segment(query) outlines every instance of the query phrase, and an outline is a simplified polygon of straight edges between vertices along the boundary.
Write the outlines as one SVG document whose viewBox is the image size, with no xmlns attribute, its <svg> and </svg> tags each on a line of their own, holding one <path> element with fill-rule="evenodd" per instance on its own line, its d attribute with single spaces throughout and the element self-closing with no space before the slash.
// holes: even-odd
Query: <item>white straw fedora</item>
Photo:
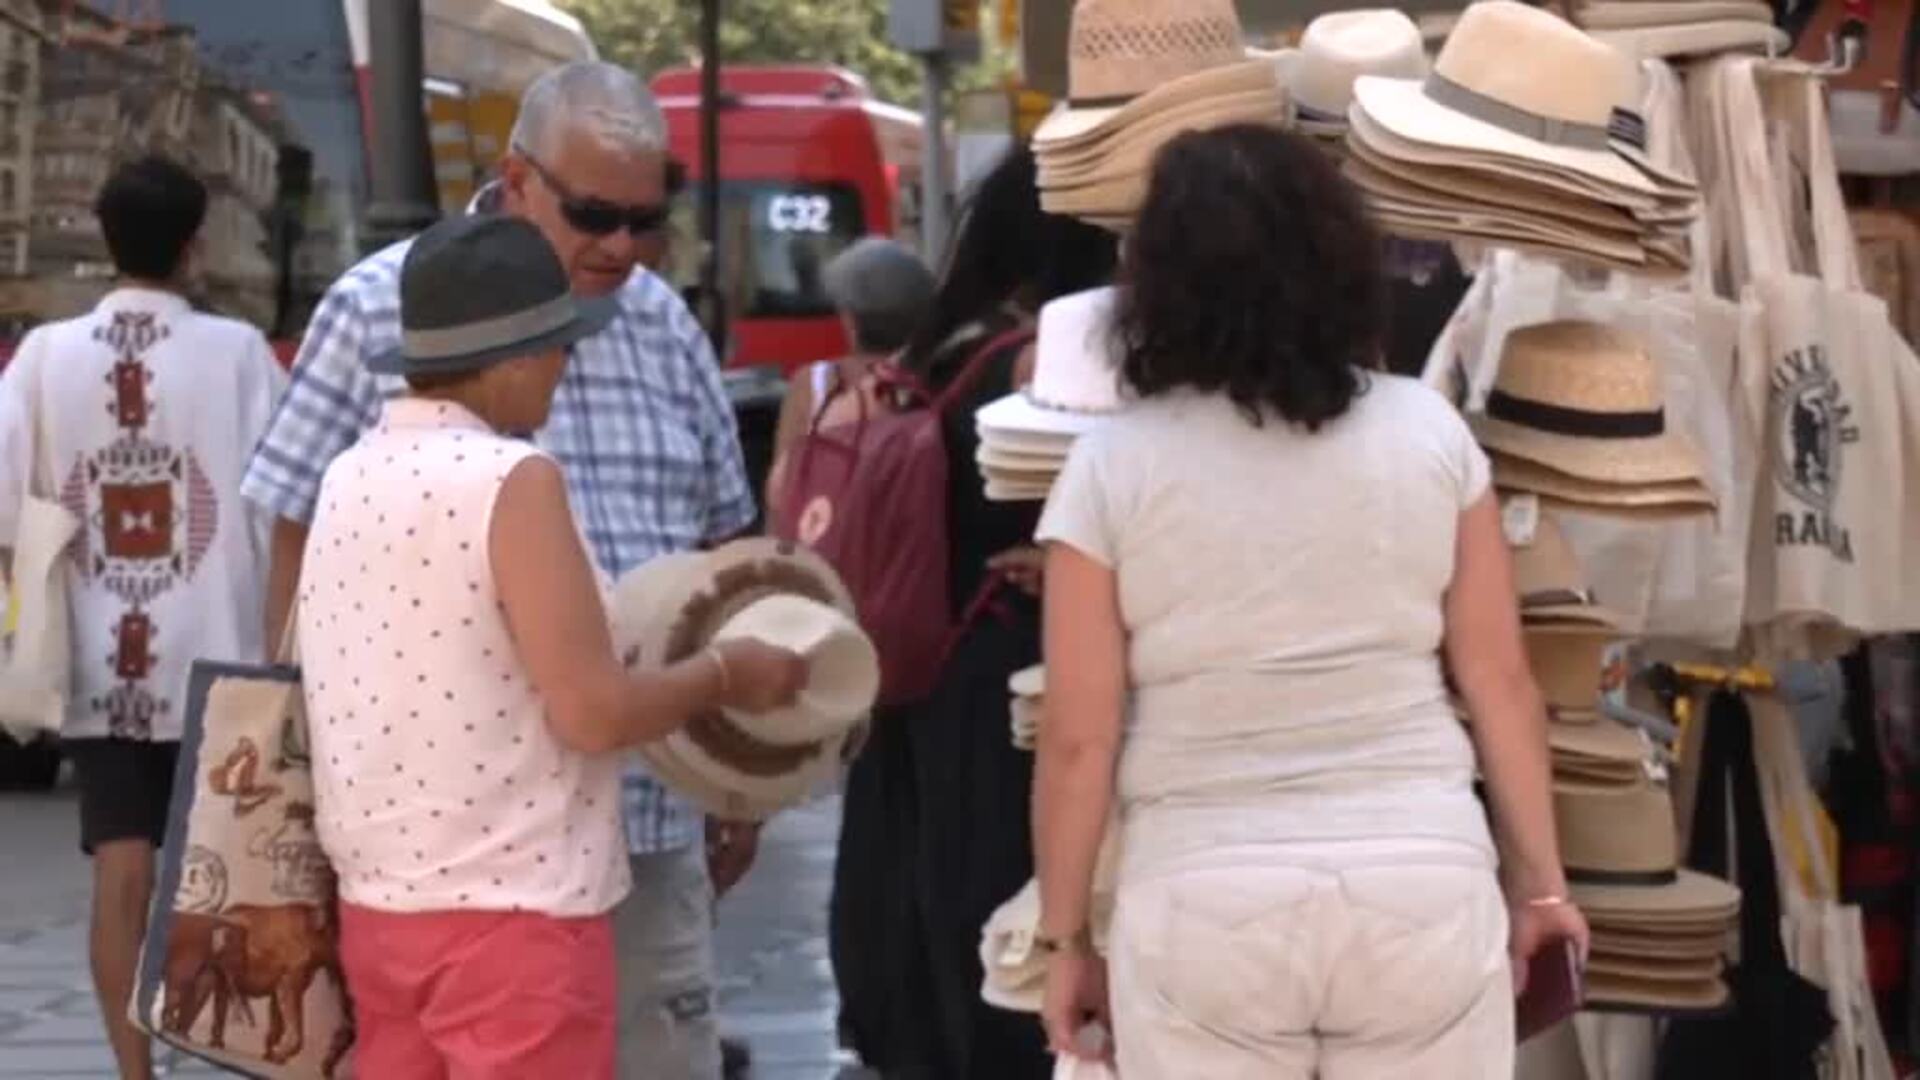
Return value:
<svg viewBox="0 0 1920 1080">
<path fill-rule="evenodd" d="M 1702 470 L 1699 452 L 1682 436 L 1668 429 L 1661 374 L 1641 344 L 1630 336 L 1600 323 L 1568 320 L 1532 325 L 1511 332 L 1504 341 L 1499 373 L 1482 415 L 1470 419 L 1476 435 L 1485 447 L 1580 479 L 1620 485 L 1701 482 Z"/>
<path fill-rule="evenodd" d="M 1363 76 L 1422 80 L 1430 72 L 1422 32 L 1406 14 L 1393 8 L 1330 12 L 1310 21 L 1297 47 L 1280 63 L 1301 122 L 1345 126 L 1356 80 Z"/>
<path fill-rule="evenodd" d="M 695 657 L 715 642 L 748 636 L 794 651 L 809 660 L 808 687 L 791 707 L 757 716 L 716 710 L 698 717 L 670 736 L 639 748 L 658 778 L 711 814 L 736 820 L 760 819 L 805 800 L 829 783 L 860 746 L 880 679 L 873 647 L 855 623 L 852 599 L 831 566 L 800 547 L 770 539 L 738 541 L 707 553 L 686 553 L 654 559 L 619 579 L 610 602 L 614 640 L 628 668 L 658 668 Z"/>
<path fill-rule="evenodd" d="M 1069 96 L 1042 123 L 1033 136 L 1035 149 L 1042 152 L 1064 143 L 1098 136 L 1167 108 L 1241 89 L 1275 84 L 1274 72 L 1265 62 L 1248 58 L 1233 0 L 1078 0 L 1073 10 L 1068 47 Z"/>
<path fill-rule="evenodd" d="M 1616 110 L 1638 100 L 1638 72 L 1621 54 L 1549 12 L 1509 0 L 1481 0 L 1465 9 L 1425 80 L 1362 77 L 1355 86 L 1355 107 L 1401 138 L 1451 150 L 1498 155 L 1553 166 L 1627 190 L 1655 192 L 1660 185 L 1615 149 L 1615 139 L 1626 132 L 1617 126 Z"/>
<path fill-rule="evenodd" d="M 975 417 L 984 436 L 991 439 L 1003 434 L 1034 434 L 1048 436 L 1077 436 L 1093 430 L 1125 405 L 1111 333 L 1116 291 L 1109 286 L 1059 298 L 1042 307 L 1035 346 L 1035 372 L 1030 386 L 987 405 Z"/>
</svg>

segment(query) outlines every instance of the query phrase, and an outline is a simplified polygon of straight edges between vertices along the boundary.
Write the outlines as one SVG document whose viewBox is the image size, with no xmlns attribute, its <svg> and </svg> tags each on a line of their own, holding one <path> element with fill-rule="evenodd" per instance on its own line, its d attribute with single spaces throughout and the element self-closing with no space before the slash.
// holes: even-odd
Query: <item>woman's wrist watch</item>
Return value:
<svg viewBox="0 0 1920 1080">
<path fill-rule="evenodd" d="M 1050 935 L 1043 933 L 1036 934 L 1033 940 L 1036 950 L 1047 957 L 1068 953 L 1085 953 L 1091 951 L 1091 935 L 1086 929 L 1082 929 L 1067 935 Z"/>
</svg>

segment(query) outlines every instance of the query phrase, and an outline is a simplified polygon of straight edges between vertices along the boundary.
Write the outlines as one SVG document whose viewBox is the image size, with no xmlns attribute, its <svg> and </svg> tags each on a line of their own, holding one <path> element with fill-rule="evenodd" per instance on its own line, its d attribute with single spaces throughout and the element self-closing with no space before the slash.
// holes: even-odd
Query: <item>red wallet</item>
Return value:
<svg viewBox="0 0 1920 1080">
<path fill-rule="evenodd" d="M 1576 946 L 1572 940 L 1562 940 L 1541 947 L 1532 958 L 1524 991 L 1516 1003 L 1517 1041 L 1523 1042 L 1563 1021 L 1580 1010 L 1584 1000 L 1583 977 Z"/>
</svg>

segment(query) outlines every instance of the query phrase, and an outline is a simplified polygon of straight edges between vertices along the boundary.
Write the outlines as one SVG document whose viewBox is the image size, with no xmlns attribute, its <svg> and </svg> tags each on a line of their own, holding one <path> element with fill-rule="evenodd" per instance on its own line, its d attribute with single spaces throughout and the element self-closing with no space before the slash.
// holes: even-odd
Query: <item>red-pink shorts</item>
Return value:
<svg viewBox="0 0 1920 1080">
<path fill-rule="evenodd" d="M 342 958 L 357 1025 L 355 1075 L 373 1078 L 488 1080 L 529 1077 L 559 1077 L 610 1080 L 615 1074 L 617 989 L 610 917 L 566 919 L 536 914 L 479 912 L 390 913 L 341 904 Z"/>
</svg>

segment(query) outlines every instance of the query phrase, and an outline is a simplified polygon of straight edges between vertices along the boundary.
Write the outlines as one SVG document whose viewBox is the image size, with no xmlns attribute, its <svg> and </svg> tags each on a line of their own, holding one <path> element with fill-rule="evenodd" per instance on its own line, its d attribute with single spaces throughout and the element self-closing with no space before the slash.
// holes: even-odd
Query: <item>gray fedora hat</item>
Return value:
<svg viewBox="0 0 1920 1080">
<path fill-rule="evenodd" d="M 367 368 L 375 373 L 409 375 L 458 374 L 567 345 L 604 329 L 618 309 L 613 298 L 575 298 L 567 274 L 547 239 L 530 223 L 518 218 L 491 215 L 454 217 L 438 223 L 416 238 L 404 259 L 401 281 L 401 346 L 368 359 Z"/>
</svg>

